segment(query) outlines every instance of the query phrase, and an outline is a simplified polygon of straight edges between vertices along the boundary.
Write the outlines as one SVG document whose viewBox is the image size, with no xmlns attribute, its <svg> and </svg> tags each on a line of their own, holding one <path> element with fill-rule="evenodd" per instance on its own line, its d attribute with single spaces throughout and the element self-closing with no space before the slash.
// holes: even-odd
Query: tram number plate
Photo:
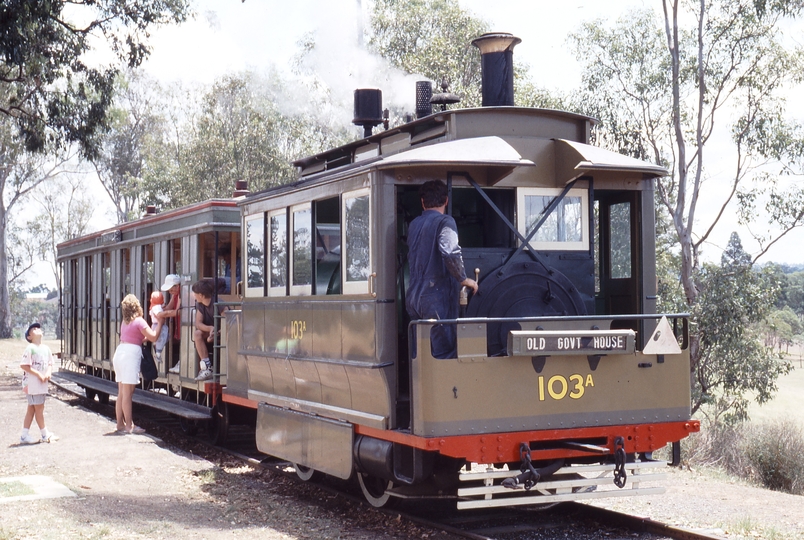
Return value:
<svg viewBox="0 0 804 540">
<path fill-rule="evenodd" d="M 508 355 L 513 356 L 541 356 L 583 354 L 587 355 L 604 354 L 630 354 L 634 352 L 635 344 L 635 333 L 632 329 L 622 330 L 575 331 L 554 331 L 534 330 L 510 331 L 508 338 Z"/>
</svg>

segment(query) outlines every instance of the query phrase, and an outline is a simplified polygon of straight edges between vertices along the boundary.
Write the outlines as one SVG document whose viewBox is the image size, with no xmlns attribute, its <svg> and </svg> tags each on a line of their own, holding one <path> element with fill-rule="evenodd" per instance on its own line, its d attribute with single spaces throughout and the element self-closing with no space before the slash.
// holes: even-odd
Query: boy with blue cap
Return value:
<svg viewBox="0 0 804 540">
<path fill-rule="evenodd" d="M 51 377 L 53 361 L 51 352 L 48 346 L 42 344 L 43 332 L 39 323 L 35 322 L 28 327 L 25 333 L 25 337 L 29 344 L 26 348 L 20 365 L 24 372 L 22 384 L 27 397 L 28 404 L 21 435 L 20 444 L 33 444 L 41 442 L 53 442 L 59 438 L 46 428 L 44 418 L 44 407 L 45 399 L 48 393 L 48 383 Z M 29 431 L 34 417 L 39 427 L 41 434 L 41 439 L 31 435 Z"/>
</svg>

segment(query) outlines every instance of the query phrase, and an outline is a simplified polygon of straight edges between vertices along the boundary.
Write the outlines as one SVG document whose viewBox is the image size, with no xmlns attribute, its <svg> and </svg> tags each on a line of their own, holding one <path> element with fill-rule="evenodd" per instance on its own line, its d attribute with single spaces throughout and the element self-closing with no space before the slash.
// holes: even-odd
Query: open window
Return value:
<svg viewBox="0 0 804 540">
<path fill-rule="evenodd" d="M 370 195 L 369 188 L 343 193 L 342 200 L 342 254 L 343 294 L 364 294 L 370 292 L 371 266 L 371 226 Z"/>
<path fill-rule="evenodd" d="M 587 251 L 589 247 L 589 208 L 588 191 L 584 189 L 571 189 L 548 215 L 547 211 L 553 201 L 562 194 L 562 190 L 555 188 L 519 188 L 517 195 L 517 226 L 520 233 L 527 238 L 538 224 L 539 228 L 531 238 L 529 244 L 537 250 Z"/>
<path fill-rule="evenodd" d="M 315 217 L 315 286 L 314 294 L 322 295 L 341 294 L 341 277 L 340 268 L 341 246 L 340 200 L 337 196 L 314 202 Z"/>
</svg>

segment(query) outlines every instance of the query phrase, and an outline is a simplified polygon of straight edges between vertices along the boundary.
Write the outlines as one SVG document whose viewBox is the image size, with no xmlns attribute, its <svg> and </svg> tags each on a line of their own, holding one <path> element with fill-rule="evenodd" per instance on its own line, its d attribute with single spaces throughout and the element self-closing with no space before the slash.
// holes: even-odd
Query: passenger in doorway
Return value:
<svg viewBox="0 0 804 540">
<path fill-rule="evenodd" d="M 152 328 L 156 333 L 156 328 L 160 328 L 156 342 L 154 344 L 154 356 L 157 362 L 161 362 L 162 352 L 169 336 L 169 330 L 165 324 L 158 319 L 158 314 L 164 311 L 163 305 L 164 301 L 164 297 L 160 291 L 155 291 L 151 293 L 150 302 L 149 315 L 151 320 Z"/>
<path fill-rule="evenodd" d="M 127 294 L 121 303 L 123 320 L 120 331 L 120 343 L 114 352 L 113 363 L 116 380 L 118 384 L 118 394 L 115 408 L 118 433 L 128 433 L 133 434 L 144 433 L 145 430 L 134 424 L 132 414 L 132 403 L 135 386 L 139 383 L 139 376 L 142 351 L 142 344 L 147 340 L 154 343 L 157 339 L 163 323 L 159 319 L 156 329 L 152 329 L 143 318 L 143 310 L 136 296 L 132 294 Z"/>
<path fill-rule="evenodd" d="M 479 285 L 474 280 L 466 276 L 455 221 L 451 216 L 445 214 L 448 198 L 447 186 L 439 180 L 424 182 L 419 191 L 424 212 L 411 222 L 408 231 L 410 282 L 406 298 L 406 307 L 411 319 L 454 319 L 458 316 L 460 286 L 466 286 L 476 293 Z M 455 325 L 434 325 L 430 332 L 432 355 L 436 358 L 455 358 L 458 352 Z"/>
<path fill-rule="evenodd" d="M 200 381 L 208 380 L 213 377 L 212 364 L 209 357 L 209 348 L 208 343 L 214 343 L 214 299 L 217 293 L 224 289 L 226 285 L 224 280 L 219 278 L 217 282 L 213 279 L 204 279 L 194 283 L 191 289 L 196 302 L 196 309 L 194 341 L 200 361 L 199 364 L 200 370 L 195 380 Z M 219 313 L 223 313 L 227 308 L 219 309 Z"/>
<path fill-rule="evenodd" d="M 59 438 L 47 429 L 44 419 L 44 406 L 46 397 L 48 393 L 48 382 L 51 378 L 53 361 L 51 352 L 48 346 L 42 344 L 43 333 L 39 322 L 30 325 L 26 331 L 25 338 L 29 343 L 24 352 L 20 365 L 24 372 L 22 382 L 23 390 L 26 395 L 28 404 L 25 416 L 21 435 L 20 444 L 33 444 L 41 442 L 53 442 Z M 30 435 L 29 431 L 34 417 L 40 429 L 41 438 Z"/>
<path fill-rule="evenodd" d="M 168 274 L 165 278 L 164 282 L 160 289 L 163 292 L 167 292 L 171 295 L 169 300 L 161 312 L 156 315 L 167 326 L 167 318 L 174 318 L 174 327 L 173 338 L 177 343 L 180 339 L 181 327 L 180 315 L 181 301 L 180 295 L 181 285 L 181 277 L 176 274 Z M 179 373 L 180 365 L 177 360 L 176 364 L 169 369 L 169 373 Z"/>
</svg>

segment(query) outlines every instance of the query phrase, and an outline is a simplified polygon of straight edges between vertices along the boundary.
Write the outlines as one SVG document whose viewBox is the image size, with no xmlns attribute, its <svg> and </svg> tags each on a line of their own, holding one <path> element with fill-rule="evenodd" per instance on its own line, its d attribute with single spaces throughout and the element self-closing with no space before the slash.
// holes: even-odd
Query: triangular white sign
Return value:
<svg viewBox="0 0 804 540">
<path fill-rule="evenodd" d="M 643 349 L 643 354 L 670 355 L 681 353 L 681 349 L 670 325 L 666 317 L 663 316 L 652 335 Z"/>
</svg>

